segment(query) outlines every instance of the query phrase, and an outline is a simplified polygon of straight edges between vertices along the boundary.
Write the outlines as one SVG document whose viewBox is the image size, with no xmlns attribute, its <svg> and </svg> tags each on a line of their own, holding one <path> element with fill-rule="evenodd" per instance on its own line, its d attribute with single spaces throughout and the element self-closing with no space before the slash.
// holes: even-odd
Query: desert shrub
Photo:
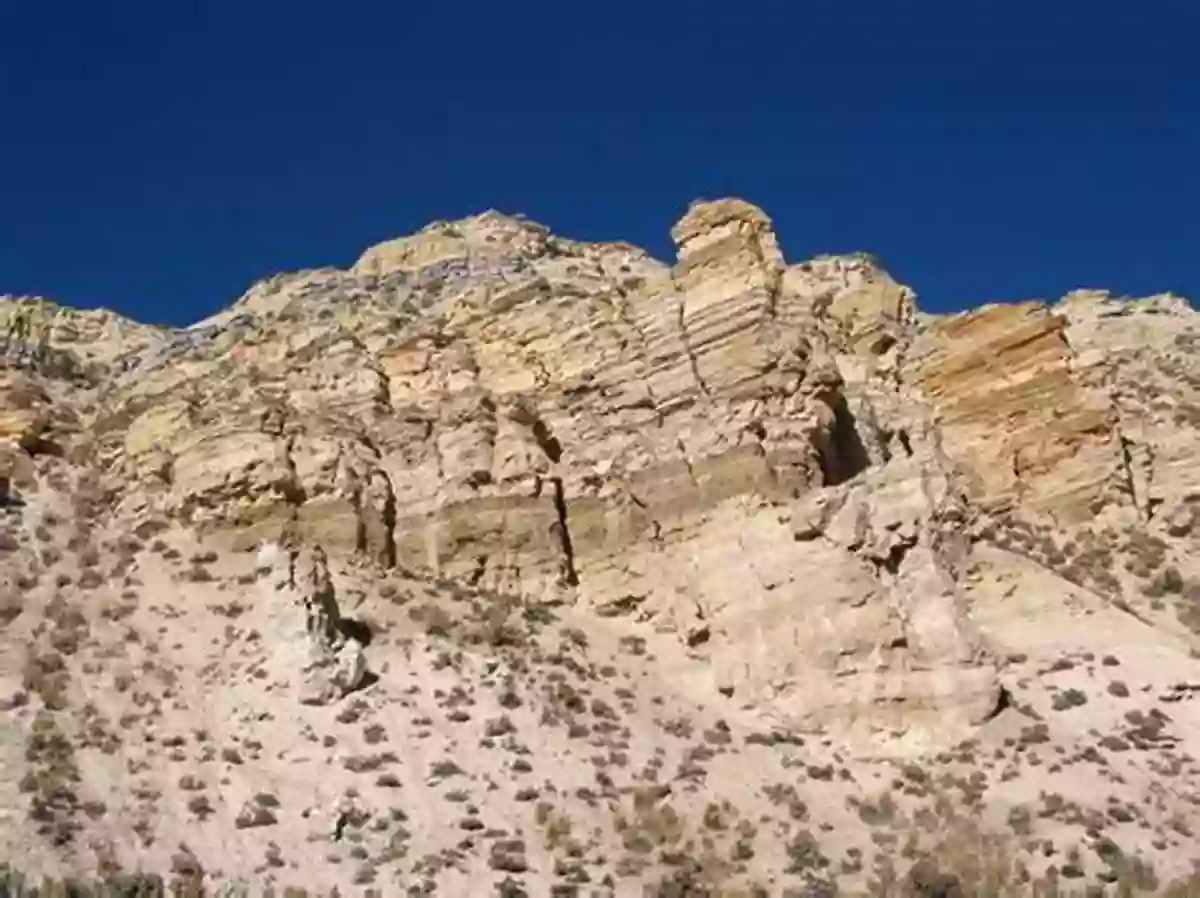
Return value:
<svg viewBox="0 0 1200 898">
<path fill-rule="evenodd" d="M 37 833 L 48 838 L 56 845 L 64 845 L 72 841 L 79 828 L 75 815 L 80 806 L 76 791 L 80 778 L 73 747 L 58 725 L 52 714 L 42 711 L 34 720 L 26 742 L 26 759 L 31 765 L 20 783 L 20 790 L 29 795 L 29 819 L 34 822 Z"/>
<path fill-rule="evenodd" d="M 1161 539 L 1136 529 L 1126 533 L 1125 550 L 1130 556 L 1125 567 L 1139 577 L 1148 577 L 1165 562 L 1168 545 Z"/>
<path fill-rule="evenodd" d="M 24 603 L 19 593 L 13 590 L 0 590 L 0 628 L 5 627 L 18 617 L 24 609 Z"/>
<path fill-rule="evenodd" d="M 67 706 L 67 692 L 69 685 L 69 677 L 63 657 L 57 652 L 40 648 L 34 645 L 27 647 L 25 660 L 22 670 L 22 684 L 24 689 L 39 696 L 46 707 L 52 710 L 61 710 Z"/>
</svg>

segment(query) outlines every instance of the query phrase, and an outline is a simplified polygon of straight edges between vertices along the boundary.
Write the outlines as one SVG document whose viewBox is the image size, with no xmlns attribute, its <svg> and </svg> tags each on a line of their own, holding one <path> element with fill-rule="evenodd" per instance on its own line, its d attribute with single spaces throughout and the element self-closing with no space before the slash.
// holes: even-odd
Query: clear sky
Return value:
<svg viewBox="0 0 1200 898">
<path fill-rule="evenodd" d="M 256 279 L 285 269 L 347 264 L 373 242 L 492 207 L 526 214 L 570 238 L 632 241 L 669 260 L 669 228 L 693 198 L 737 195 L 758 203 L 772 216 L 789 260 L 824 252 L 871 250 L 935 312 L 1001 299 L 1051 298 L 1080 285 L 1138 294 L 1174 289 L 1200 303 L 1200 4 L 1195 0 L 860 0 L 520 2 L 367 2 L 363 0 L 9 0 L 0 5 L 0 292 L 43 294 L 72 305 L 112 307 L 143 320 L 187 324 L 229 303 Z"/>
</svg>

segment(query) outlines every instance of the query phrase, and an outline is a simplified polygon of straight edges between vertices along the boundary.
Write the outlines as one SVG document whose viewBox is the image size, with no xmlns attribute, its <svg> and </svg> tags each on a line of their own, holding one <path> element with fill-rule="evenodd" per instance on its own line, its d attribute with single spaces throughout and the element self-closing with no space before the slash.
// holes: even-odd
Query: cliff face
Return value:
<svg viewBox="0 0 1200 898">
<path fill-rule="evenodd" d="M 738 199 L 694 204 L 672 230 L 679 259 L 669 268 L 630 246 L 583 244 L 557 238 L 540 225 L 491 212 L 370 248 L 349 271 L 321 270 L 277 277 L 254 287 L 225 313 L 177 334 L 125 326 L 132 336 L 106 360 L 128 357 L 88 428 L 98 466 L 122 494 L 120 513 L 134 522 L 155 515 L 246 549 L 276 538 L 490 589 L 574 603 L 655 624 L 711 659 L 714 678 L 763 710 L 795 724 L 847 716 L 905 727 L 920 719 L 939 729 L 978 722 L 994 708 L 998 694 L 993 663 L 973 633 L 959 595 L 962 547 L 945 547 L 978 517 L 1024 515 L 1069 531 L 1102 515 L 1143 528 L 1191 513 L 1197 489 L 1195 315 L 1180 299 L 1119 302 L 1101 294 L 1075 294 L 1055 306 L 1029 302 L 916 321 L 915 295 L 866 257 L 827 257 L 788 266 L 763 211 Z M 90 314 L 59 345 L 114 345 L 118 325 Z"/>
<path fill-rule="evenodd" d="M 175 347 L 159 359 L 145 352 L 97 410 L 98 463 L 124 491 L 123 514 L 162 516 L 246 547 L 281 538 L 486 588 L 582 604 L 613 615 L 619 607 L 670 632 L 712 660 L 713 677 L 765 711 L 795 724 L 879 713 L 892 725 L 919 718 L 939 727 L 977 722 L 994 708 L 998 695 L 992 664 L 970 632 L 938 534 L 962 522 L 960 478 L 929 424 L 930 408 L 906 391 L 943 378 L 969 392 L 949 361 L 931 359 L 910 379 L 902 361 L 915 334 L 912 295 L 866 258 L 824 259 L 788 268 L 764 213 L 745 202 L 696 203 L 672 231 L 680 256 L 670 269 L 630 247 L 579 244 L 557 239 L 535 225 L 490 213 L 371 249 L 349 272 L 319 271 L 260 284 L 217 320 L 171 338 Z M 789 524 L 790 505 L 816 493 L 833 498 L 882 544 L 865 553 L 858 538 L 797 541 Z M 859 475 L 888 484 L 904 507 L 884 506 L 882 523 L 845 483 Z"/>
<path fill-rule="evenodd" d="M 1082 589 L 1186 645 L 1196 622 L 1200 520 L 1200 317 L 1176 297 L 1123 301 L 1101 293 L 1075 293 L 1055 304 L 994 305 L 950 317 L 919 314 L 915 295 L 866 256 L 825 257 L 788 265 L 764 212 L 740 200 L 695 203 L 671 231 L 679 256 L 669 267 L 630 245 L 574 243 L 526 220 L 489 212 L 370 248 L 351 268 L 280 275 L 253 287 L 226 311 L 183 331 L 139 326 L 106 312 L 66 312 L 53 337 L 55 368 L 0 375 L 0 431 L 16 469 L 59 456 L 97 480 L 107 525 L 132 534 L 175 533 L 234 554 L 278 543 L 294 554 L 318 550 L 361 579 L 396 575 L 566 608 L 612 631 L 662 639 L 658 673 L 696 703 L 722 696 L 751 718 L 799 732 L 836 732 L 867 755 L 918 754 L 969 737 L 1008 706 L 1001 687 L 1008 649 L 978 624 L 998 613 L 988 597 L 1019 569 L 1045 571 L 1066 589 Z M 337 641 L 319 644 L 315 693 L 328 703 L 362 682 L 361 658 Z"/>
</svg>

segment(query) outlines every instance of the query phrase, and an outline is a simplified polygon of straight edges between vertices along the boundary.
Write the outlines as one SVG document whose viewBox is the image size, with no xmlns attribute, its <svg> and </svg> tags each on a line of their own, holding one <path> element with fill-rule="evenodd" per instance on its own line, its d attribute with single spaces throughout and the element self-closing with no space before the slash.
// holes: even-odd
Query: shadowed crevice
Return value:
<svg viewBox="0 0 1200 898">
<path fill-rule="evenodd" d="M 839 396 L 833 407 L 834 422 L 831 434 L 820 460 L 825 486 L 835 486 L 851 479 L 866 469 L 870 464 L 869 456 L 859 436 L 854 416 L 849 407 L 844 396 Z"/>
<path fill-rule="evenodd" d="M 557 438 L 553 436 L 549 429 L 542 420 L 538 419 L 534 423 L 531 429 L 535 440 L 550 461 L 556 464 L 561 460 L 562 454 L 561 445 Z"/>
<path fill-rule="evenodd" d="M 384 550 L 384 564 L 387 569 L 394 569 L 397 565 L 397 551 L 395 535 L 395 530 L 397 522 L 397 512 L 395 492 L 390 478 L 385 471 L 384 475 L 387 483 L 387 490 L 383 510 L 384 537 L 385 541 Z"/>
<path fill-rule="evenodd" d="M 343 636 L 359 643 L 364 647 L 368 647 L 372 640 L 372 631 L 366 623 L 356 618 L 340 617 L 336 624 L 337 630 Z"/>
<path fill-rule="evenodd" d="M 564 577 L 566 584 L 570 586 L 578 586 L 578 579 L 575 567 L 574 550 L 568 522 L 568 512 L 561 478 L 556 477 L 551 479 L 554 488 L 553 499 L 557 517 L 557 528 L 562 550 L 565 570 Z"/>
</svg>

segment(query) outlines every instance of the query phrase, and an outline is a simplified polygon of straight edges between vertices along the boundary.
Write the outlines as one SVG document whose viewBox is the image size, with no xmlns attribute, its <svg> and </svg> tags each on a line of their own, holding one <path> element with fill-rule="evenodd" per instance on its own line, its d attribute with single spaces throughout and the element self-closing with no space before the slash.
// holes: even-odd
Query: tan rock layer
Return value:
<svg viewBox="0 0 1200 898">
<path fill-rule="evenodd" d="M 919 357 L 911 357 L 907 376 L 938 410 L 946 451 L 974 475 L 973 496 L 987 508 L 999 511 L 1020 502 L 1071 523 L 1088 518 L 1107 490 L 1115 461 L 1114 420 L 1106 397 L 1080 385 L 1073 374 L 1074 353 L 1064 337 L 1065 320 L 1037 302 L 1016 305 L 996 306 L 938 321 L 922 335 Z"/>
</svg>

